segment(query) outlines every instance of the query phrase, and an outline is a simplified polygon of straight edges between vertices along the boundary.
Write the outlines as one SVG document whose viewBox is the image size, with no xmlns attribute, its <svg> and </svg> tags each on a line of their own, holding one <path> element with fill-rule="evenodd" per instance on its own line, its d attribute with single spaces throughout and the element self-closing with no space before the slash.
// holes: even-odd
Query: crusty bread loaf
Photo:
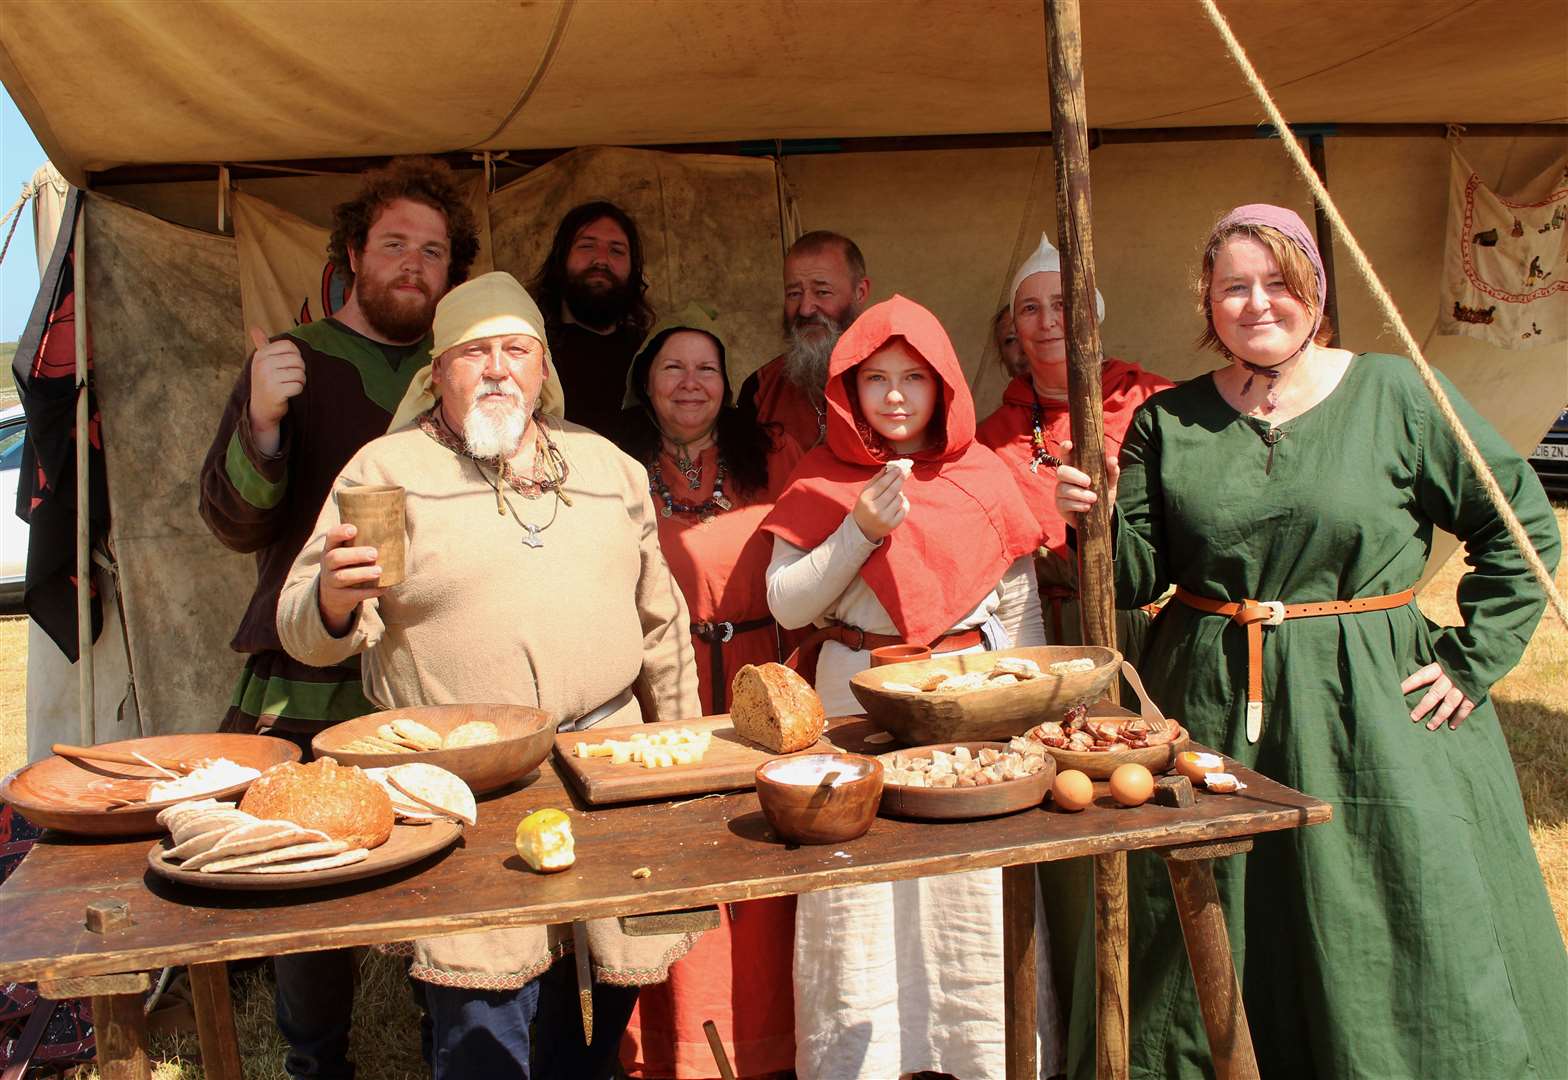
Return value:
<svg viewBox="0 0 1568 1080">
<path fill-rule="evenodd" d="M 782 664 L 767 663 L 762 665 L 745 665 L 736 673 L 731 686 L 730 718 L 737 734 L 775 753 L 793 753 L 813 745 L 821 736 L 825 727 L 825 713 L 820 697 L 798 673 Z"/>
<path fill-rule="evenodd" d="M 287 821 L 325 833 L 329 838 L 345 841 L 350 848 L 375 848 L 388 840 L 395 820 L 390 800 L 385 791 L 357 767 L 341 765 L 328 756 L 308 764 L 284 763 L 267 770 L 245 793 L 239 808 L 262 819 Z"/>
</svg>

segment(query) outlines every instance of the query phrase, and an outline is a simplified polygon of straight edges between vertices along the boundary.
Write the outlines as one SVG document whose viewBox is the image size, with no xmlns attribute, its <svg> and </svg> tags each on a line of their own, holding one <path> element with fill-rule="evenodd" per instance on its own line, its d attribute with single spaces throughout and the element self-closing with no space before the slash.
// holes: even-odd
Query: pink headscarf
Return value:
<svg viewBox="0 0 1568 1080">
<path fill-rule="evenodd" d="M 1313 235 L 1299 215 L 1289 209 L 1269 204 L 1240 205 L 1222 217 L 1211 231 L 1209 244 L 1227 231 L 1238 226 L 1266 226 L 1278 231 L 1289 239 L 1303 252 L 1314 267 L 1317 283 L 1316 320 L 1307 341 L 1313 340 L 1324 318 L 1327 294 L 1327 282 L 1325 268 Z"/>
</svg>

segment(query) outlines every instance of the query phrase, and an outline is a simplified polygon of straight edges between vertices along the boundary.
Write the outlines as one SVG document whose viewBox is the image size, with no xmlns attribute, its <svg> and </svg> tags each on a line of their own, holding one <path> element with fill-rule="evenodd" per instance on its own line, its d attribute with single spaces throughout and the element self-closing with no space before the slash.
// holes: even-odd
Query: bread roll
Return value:
<svg viewBox="0 0 1568 1080">
<path fill-rule="evenodd" d="M 260 818 L 289 821 L 306 828 L 319 830 L 334 840 L 344 840 L 350 848 L 373 849 L 388 840 L 395 820 L 388 794 L 357 767 L 340 765 L 328 756 L 308 764 L 284 763 L 270 768 L 248 788 L 239 808 Z"/>
<path fill-rule="evenodd" d="M 745 665 L 736 673 L 731 686 L 730 717 L 736 733 L 774 753 L 792 753 L 810 747 L 821 737 L 825 727 L 825 713 L 820 697 L 798 673 L 782 664 L 767 663 L 762 665 Z"/>
</svg>

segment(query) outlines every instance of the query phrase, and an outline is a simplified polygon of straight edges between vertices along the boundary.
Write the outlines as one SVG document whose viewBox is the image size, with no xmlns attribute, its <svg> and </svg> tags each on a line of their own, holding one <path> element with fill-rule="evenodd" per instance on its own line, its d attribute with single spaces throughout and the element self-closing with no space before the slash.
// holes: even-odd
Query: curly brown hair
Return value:
<svg viewBox="0 0 1568 1080">
<path fill-rule="evenodd" d="M 353 276 L 349 254 L 363 252 L 370 227 L 385 206 L 397 199 L 409 199 L 440 211 L 447 218 L 450 258 L 447 284 L 449 288 L 464 282 L 480 248 L 476 219 L 465 198 L 456 174 L 447 164 L 429 156 L 394 157 L 383 166 L 365 172 L 360 192 L 352 199 L 334 207 L 332 232 L 328 244 L 328 257 L 341 274 L 351 281 Z"/>
</svg>

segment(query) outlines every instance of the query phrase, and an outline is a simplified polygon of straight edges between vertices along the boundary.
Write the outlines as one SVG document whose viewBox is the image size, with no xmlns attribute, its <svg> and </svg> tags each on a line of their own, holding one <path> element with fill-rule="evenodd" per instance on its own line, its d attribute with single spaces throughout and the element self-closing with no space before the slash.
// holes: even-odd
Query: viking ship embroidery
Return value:
<svg viewBox="0 0 1568 1080">
<path fill-rule="evenodd" d="M 1457 299 L 1454 303 L 1453 316 L 1456 321 L 1475 324 L 1492 324 L 1496 309 L 1495 305 L 1484 308 L 1475 308 L 1464 306 Z"/>
</svg>

